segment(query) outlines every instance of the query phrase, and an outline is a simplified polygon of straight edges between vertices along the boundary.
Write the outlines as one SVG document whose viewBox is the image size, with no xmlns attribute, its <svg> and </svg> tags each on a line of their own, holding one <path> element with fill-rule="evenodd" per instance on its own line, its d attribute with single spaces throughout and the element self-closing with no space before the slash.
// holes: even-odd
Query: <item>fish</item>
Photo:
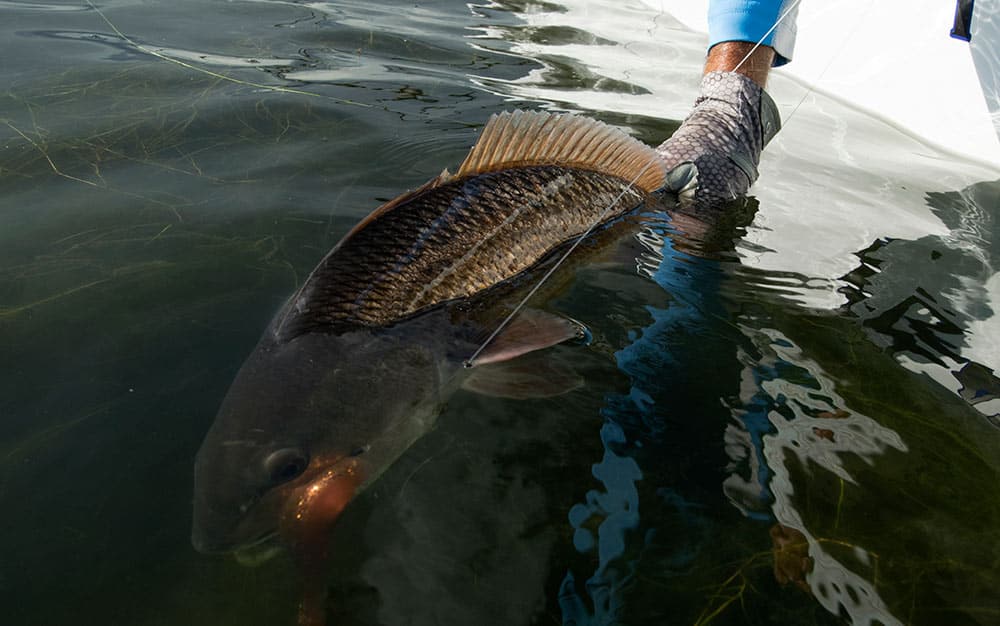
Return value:
<svg viewBox="0 0 1000 626">
<path fill-rule="evenodd" d="M 574 319 L 535 309 L 523 309 L 511 318 L 512 295 L 596 224 L 608 223 L 665 197 L 666 167 L 657 152 L 620 130 L 584 116 L 518 110 L 493 115 L 456 173 L 444 172 L 427 183 L 380 206 L 348 232 L 320 262 L 272 321 L 238 372 L 194 459 L 192 543 L 200 553 L 234 553 L 248 559 L 268 554 L 276 544 L 293 552 L 306 585 L 299 607 L 299 624 L 322 624 L 325 611 L 322 581 L 330 532 L 343 510 L 434 424 L 450 397 L 460 390 L 513 398 L 554 396 L 577 387 L 581 381 L 556 365 L 540 373 L 518 366 L 524 356 L 586 335 L 586 328 Z"/>
</svg>

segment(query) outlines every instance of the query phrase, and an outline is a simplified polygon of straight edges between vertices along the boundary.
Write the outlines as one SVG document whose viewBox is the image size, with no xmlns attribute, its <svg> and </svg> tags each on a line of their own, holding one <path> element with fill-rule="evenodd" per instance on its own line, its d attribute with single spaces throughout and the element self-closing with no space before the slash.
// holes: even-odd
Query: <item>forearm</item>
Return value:
<svg viewBox="0 0 1000 626">
<path fill-rule="evenodd" d="M 771 66 L 786 61 L 792 52 L 787 36 L 783 44 L 777 37 L 775 25 L 787 17 L 794 36 L 794 5 L 785 0 L 710 0 L 710 43 L 700 95 L 692 112 L 672 137 L 657 148 L 669 168 L 667 187 L 675 192 L 688 207 L 706 209 L 744 194 L 757 178 L 757 167 L 762 149 L 781 126 L 776 105 L 763 90 Z"/>
<path fill-rule="evenodd" d="M 796 26 L 797 0 L 710 0 L 708 10 L 709 49 L 728 42 L 748 42 L 752 44 L 759 43 L 773 49 L 771 63 L 776 66 L 784 64 L 791 60 L 794 49 Z M 749 49 L 748 47 L 740 57 L 744 56 Z"/>
<path fill-rule="evenodd" d="M 763 88 L 765 85 L 769 70 L 773 63 L 775 55 L 774 49 L 768 46 L 760 45 L 755 48 L 755 43 L 736 41 L 718 43 L 709 50 L 704 70 L 705 74 L 715 71 L 729 72 L 734 71 L 746 76 Z"/>
</svg>

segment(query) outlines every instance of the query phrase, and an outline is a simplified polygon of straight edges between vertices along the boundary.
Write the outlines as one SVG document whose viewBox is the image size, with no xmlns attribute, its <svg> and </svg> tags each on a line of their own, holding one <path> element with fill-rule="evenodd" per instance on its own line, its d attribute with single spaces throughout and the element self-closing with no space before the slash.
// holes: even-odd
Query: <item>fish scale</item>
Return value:
<svg viewBox="0 0 1000 626">
<path fill-rule="evenodd" d="M 299 301 L 309 303 L 285 321 L 283 333 L 291 337 L 319 326 L 386 326 L 425 309 L 453 299 L 470 296 L 509 279 L 540 261 L 556 246 L 581 234 L 619 198 L 607 215 L 615 216 L 644 202 L 647 194 L 630 186 L 629 181 L 603 173 L 559 166 L 533 166 L 507 169 L 459 179 L 425 191 L 375 219 L 343 241 L 320 264 L 300 293 Z"/>
</svg>

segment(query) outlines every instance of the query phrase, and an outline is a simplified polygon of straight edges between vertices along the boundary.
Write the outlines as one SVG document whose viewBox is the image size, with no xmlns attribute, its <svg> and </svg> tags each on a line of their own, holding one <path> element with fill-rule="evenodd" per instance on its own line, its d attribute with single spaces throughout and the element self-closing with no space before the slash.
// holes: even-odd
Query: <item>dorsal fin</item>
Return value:
<svg viewBox="0 0 1000 626">
<path fill-rule="evenodd" d="M 647 192 L 654 192 L 665 185 L 666 169 L 662 159 L 653 149 L 619 130 L 596 120 L 582 116 L 516 110 L 492 115 L 478 141 L 455 174 L 457 178 L 519 166 L 542 165 L 557 165 L 597 171 L 631 181 Z"/>
</svg>

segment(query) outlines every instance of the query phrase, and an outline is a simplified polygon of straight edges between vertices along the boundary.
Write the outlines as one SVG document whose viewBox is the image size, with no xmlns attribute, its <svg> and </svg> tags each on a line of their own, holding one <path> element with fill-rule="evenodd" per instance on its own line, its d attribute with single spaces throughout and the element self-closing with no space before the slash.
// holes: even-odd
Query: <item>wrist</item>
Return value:
<svg viewBox="0 0 1000 626">
<path fill-rule="evenodd" d="M 735 72 L 752 79 L 760 88 L 765 86 L 767 77 L 775 56 L 775 50 L 769 46 L 740 41 L 726 41 L 715 45 L 709 50 L 704 69 L 705 74 L 718 71 L 725 72 Z"/>
</svg>

